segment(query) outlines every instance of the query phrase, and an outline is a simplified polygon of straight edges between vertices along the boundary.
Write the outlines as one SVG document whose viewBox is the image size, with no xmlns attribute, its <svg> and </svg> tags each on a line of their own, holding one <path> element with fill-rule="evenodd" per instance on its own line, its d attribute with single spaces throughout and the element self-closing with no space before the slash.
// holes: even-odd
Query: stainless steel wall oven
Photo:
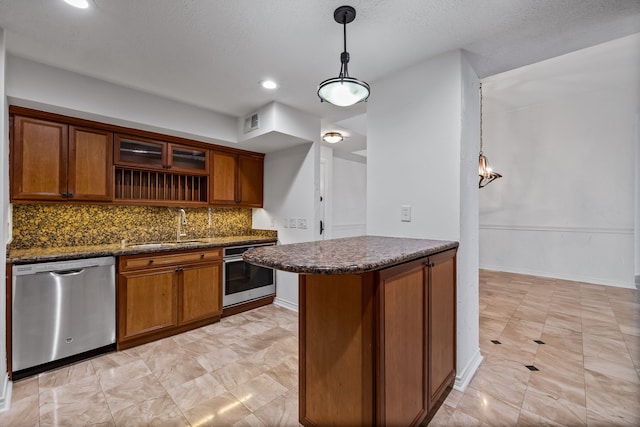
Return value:
<svg viewBox="0 0 640 427">
<path fill-rule="evenodd" d="M 223 291 L 223 307 L 227 307 L 274 295 L 275 293 L 275 273 L 273 269 L 252 265 L 244 262 L 241 255 L 247 250 L 261 246 L 269 246 L 274 244 L 259 244 L 224 248 Z"/>
</svg>

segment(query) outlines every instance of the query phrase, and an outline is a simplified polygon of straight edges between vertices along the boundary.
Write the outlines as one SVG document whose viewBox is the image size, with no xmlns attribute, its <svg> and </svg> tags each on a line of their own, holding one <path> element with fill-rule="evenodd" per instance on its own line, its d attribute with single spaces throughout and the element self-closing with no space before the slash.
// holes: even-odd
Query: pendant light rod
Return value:
<svg viewBox="0 0 640 427">
<path fill-rule="evenodd" d="M 483 98 L 482 85 L 481 81 L 479 85 L 480 97 L 480 153 L 482 156 L 483 152 Z"/>
<path fill-rule="evenodd" d="M 349 6 L 343 6 L 338 8 L 334 14 L 334 18 L 338 23 L 342 23 L 343 27 L 343 51 L 340 58 L 341 62 L 341 68 L 339 76 L 341 78 L 349 77 L 348 72 L 348 63 L 350 59 L 350 56 L 347 50 L 347 38 L 346 25 L 354 20 L 356 15 L 355 9 Z"/>
<path fill-rule="evenodd" d="M 346 36 L 347 38 L 346 25 L 347 16 L 346 11 L 343 15 L 343 46 L 344 44 L 343 52 L 347 52 L 347 41 Z"/>
<path fill-rule="evenodd" d="M 488 159 L 483 153 L 483 101 L 482 82 L 479 86 L 480 96 L 480 141 L 479 164 L 479 188 L 483 188 L 494 180 L 502 177 L 502 175 L 496 172 L 492 171 L 488 164 Z"/>
</svg>

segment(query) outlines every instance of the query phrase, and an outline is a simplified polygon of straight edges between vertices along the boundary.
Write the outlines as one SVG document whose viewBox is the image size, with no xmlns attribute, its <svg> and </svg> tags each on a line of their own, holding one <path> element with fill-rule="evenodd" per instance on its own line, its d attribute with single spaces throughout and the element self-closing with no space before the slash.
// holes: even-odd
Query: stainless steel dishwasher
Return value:
<svg viewBox="0 0 640 427">
<path fill-rule="evenodd" d="M 14 265 L 12 271 L 12 371 L 14 380 L 70 362 L 115 349 L 116 328 L 115 315 L 115 257 L 94 258 L 50 263 Z"/>
</svg>

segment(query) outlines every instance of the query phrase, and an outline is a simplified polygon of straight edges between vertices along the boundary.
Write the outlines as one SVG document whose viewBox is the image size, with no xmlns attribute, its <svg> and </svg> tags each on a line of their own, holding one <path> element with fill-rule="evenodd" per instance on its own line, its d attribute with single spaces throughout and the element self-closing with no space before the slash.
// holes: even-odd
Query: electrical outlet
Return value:
<svg viewBox="0 0 640 427">
<path fill-rule="evenodd" d="M 307 227 L 307 222 L 306 218 L 298 218 L 297 221 L 297 228 L 302 229 L 306 229 Z"/>
<path fill-rule="evenodd" d="M 405 205 L 401 206 L 401 221 L 404 222 L 410 222 L 411 220 L 411 206 L 409 205 Z"/>
<path fill-rule="evenodd" d="M 297 222 L 296 218 L 290 218 L 289 221 L 289 228 L 297 228 Z"/>
</svg>

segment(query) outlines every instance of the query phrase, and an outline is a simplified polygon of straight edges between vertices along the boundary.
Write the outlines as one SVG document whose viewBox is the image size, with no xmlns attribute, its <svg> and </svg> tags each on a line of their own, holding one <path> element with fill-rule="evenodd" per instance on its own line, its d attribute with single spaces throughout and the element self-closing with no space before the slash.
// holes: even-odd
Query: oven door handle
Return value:
<svg viewBox="0 0 640 427">
<path fill-rule="evenodd" d="M 236 262 L 244 262 L 242 256 L 236 256 L 238 257 L 233 257 L 223 258 L 223 262 L 224 264 Z"/>
</svg>

